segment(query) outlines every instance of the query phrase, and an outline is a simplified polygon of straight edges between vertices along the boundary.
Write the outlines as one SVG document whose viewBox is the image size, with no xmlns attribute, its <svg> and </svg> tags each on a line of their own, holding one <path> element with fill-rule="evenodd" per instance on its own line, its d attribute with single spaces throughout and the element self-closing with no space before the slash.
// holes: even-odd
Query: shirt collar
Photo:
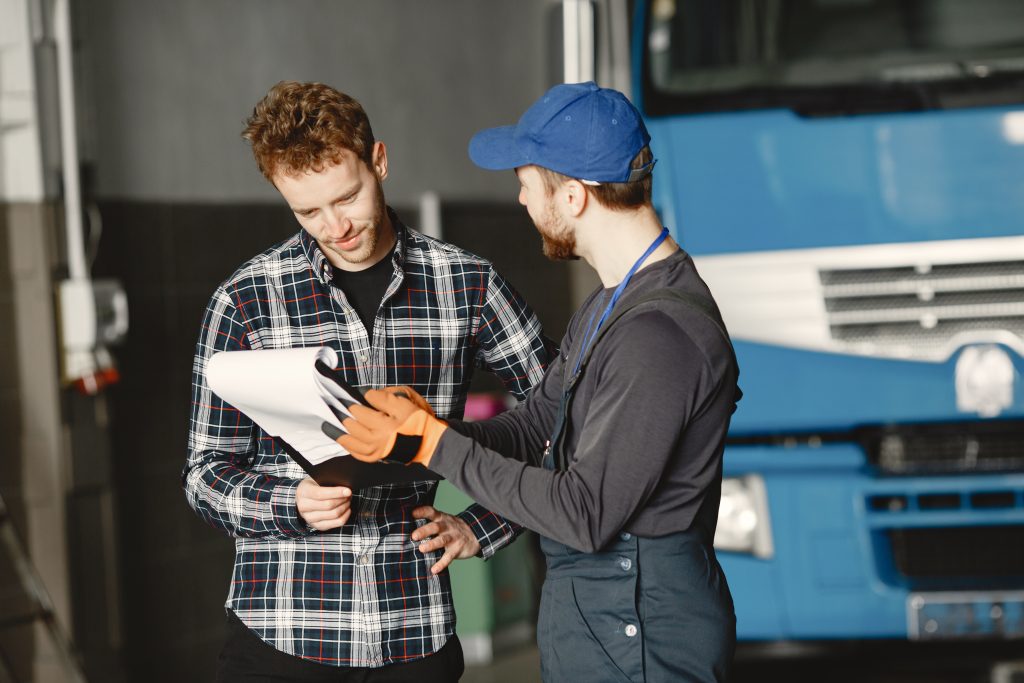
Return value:
<svg viewBox="0 0 1024 683">
<path fill-rule="evenodd" d="M 333 279 L 333 267 L 315 239 L 305 229 L 301 229 L 299 236 L 301 248 L 311 265 L 315 274 L 322 284 L 326 286 L 330 285 Z M 392 251 L 390 256 L 397 270 L 403 270 L 406 256 L 406 240 L 408 233 L 407 229 L 401 221 L 397 214 L 391 207 L 387 207 L 387 212 L 396 235 L 396 247 Z"/>
</svg>

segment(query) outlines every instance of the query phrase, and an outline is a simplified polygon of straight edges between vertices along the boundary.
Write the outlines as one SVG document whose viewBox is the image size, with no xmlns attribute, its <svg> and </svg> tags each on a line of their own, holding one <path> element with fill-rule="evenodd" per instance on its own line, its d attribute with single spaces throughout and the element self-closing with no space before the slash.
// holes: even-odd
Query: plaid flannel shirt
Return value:
<svg viewBox="0 0 1024 683">
<path fill-rule="evenodd" d="M 339 666 L 375 667 L 421 658 L 439 650 L 453 633 L 455 620 L 448 574 L 431 575 L 429 569 L 442 553 L 421 553 L 410 539 L 411 532 L 425 521 L 411 518 L 413 507 L 432 503 L 437 483 L 425 482 L 367 488 L 354 492 L 351 518 L 343 528 L 324 533 L 313 531 L 296 512 L 296 487 L 305 474 L 274 439 L 211 392 L 204 377 L 209 357 L 220 350 L 329 346 L 337 352 L 346 381 L 360 388 L 405 384 L 423 394 L 442 418 L 461 418 L 474 364 L 491 369 L 520 400 L 540 378 L 553 351 L 532 311 L 486 260 L 406 228 L 390 213 L 399 240 L 392 254 L 394 273 L 376 317 L 372 340 L 342 291 L 332 284 L 332 268 L 316 242 L 304 231 L 250 260 L 216 289 L 205 312 L 195 355 L 188 458 L 182 477 L 188 502 L 202 519 L 236 538 L 236 555 L 227 605 L 258 636 L 283 652 L 320 663 Z M 480 541 L 484 558 L 512 540 L 519 529 L 476 504 L 460 514 Z"/>
</svg>

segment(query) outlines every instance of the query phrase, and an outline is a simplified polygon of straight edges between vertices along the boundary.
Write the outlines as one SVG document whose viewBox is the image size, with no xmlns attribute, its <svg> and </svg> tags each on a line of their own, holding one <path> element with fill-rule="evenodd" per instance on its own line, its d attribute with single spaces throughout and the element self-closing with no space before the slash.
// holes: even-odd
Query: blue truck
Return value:
<svg viewBox="0 0 1024 683">
<path fill-rule="evenodd" d="M 1012 0 L 639 0 L 632 5 L 631 95 L 646 117 L 658 163 L 654 191 L 663 221 L 694 259 L 718 301 L 736 346 L 745 396 L 734 416 L 727 453 L 717 546 L 734 595 L 740 641 L 804 643 L 845 640 L 929 641 L 934 640 L 1009 641 L 1024 637 L 1024 258 L 1024 3 Z"/>
</svg>

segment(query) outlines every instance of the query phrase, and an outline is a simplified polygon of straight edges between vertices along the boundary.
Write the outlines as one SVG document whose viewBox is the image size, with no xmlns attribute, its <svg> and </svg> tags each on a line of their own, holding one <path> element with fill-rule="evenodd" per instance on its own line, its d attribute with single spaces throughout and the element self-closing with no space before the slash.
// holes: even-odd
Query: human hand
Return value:
<svg viewBox="0 0 1024 683">
<path fill-rule="evenodd" d="M 418 528 L 411 534 L 412 541 L 421 541 L 417 548 L 424 553 L 444 548 L 444 554 L 431 568 L 432 574 L 438 574 L 450 565 L 453 560 L 474 557 L 480 552 L 481 546 L 469 526 L 463 519 L 438 510 L 431 506 L 422 506 L 413 510 L 413 518 L 418 519 L 426 519 L 430 522 Z"/>
<path fill-rule="evenodd" d="M 296 491 L 296 505 L 299 513 L 308 525 L 319 531 L 325 531 L 340 527 L 348 521 L 351 513 L 351 502 L 352 492 L 349 488 L 341 486 L 331 487 L 322 487 L 311 478 L 307 477 L 300 482 Z"/>
<path fill-rule="evenodd" d="M 366 400 L 372 407 L 357 405 L 350 406 L 351 416 L 345 419 L 342 424 L 347 433 L 337 437 L 337 442 L 358 459 L 373 463 L 387 457 L 406 464 L 413 462 L 428 465 L 443 432 L 447 429 L 447 425 L 416 405 L 409 397 L 384 390 L 370 390 L 365 393 Z"/>
</svg>

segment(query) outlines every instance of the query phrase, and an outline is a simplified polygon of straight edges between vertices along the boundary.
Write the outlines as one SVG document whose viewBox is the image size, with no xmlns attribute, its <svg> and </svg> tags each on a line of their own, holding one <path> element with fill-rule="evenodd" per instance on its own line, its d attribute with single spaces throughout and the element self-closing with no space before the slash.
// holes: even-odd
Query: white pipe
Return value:
<svg viewBox="0 0 1024 683">
<path fill-rule="evenodd" d="M 593 6 L 590 0 L 563 0 L 564 83 L 573 83 L 594 80 L 594 25 Z"/>
<path fill-rule="evenodd" d="M 563 51 L 564 73 L 563 78 L 565 83 L 573 83 L 578 82 L 579 66 L 579 30 L 578 23 L 577 0 L 563 0 Z"/>
<path fill-rule="evenodd" d="M 84 245 L 79 170 L 71 33 L 70 0 L 54 0 L 54 36 L 56 44 L 62 171 L 67 256 L 70 280 L 82 280 L 88 278 L 88 273 Z"/>
<path fill-rule="evenodd" d="M 420 231 L 425 235 L 438 239 L 442 239 L 441 213 L 440 198 L 436 192 L 428 191 L 421 194 L 419 200 L 419 225 Z"/>
<path fill-rule="evenodd" d="M 607 25 L 610 34 L 611 86 L 631 98 L 632 91 L 630 62 L 631 62 L 629 29 L 630 23 L 629 7 L 626 0 L 610 0 Z"/>
<path fill-rule="evenodd" d="M 595 34 L 594 7 L 591 0 L 578 0 L 580 16 L 579 23 L 580 36 L 579 38 L 580 64 L 579 81 L 597 81 L 594 61 L 595 51 Z"/>
</svg>

